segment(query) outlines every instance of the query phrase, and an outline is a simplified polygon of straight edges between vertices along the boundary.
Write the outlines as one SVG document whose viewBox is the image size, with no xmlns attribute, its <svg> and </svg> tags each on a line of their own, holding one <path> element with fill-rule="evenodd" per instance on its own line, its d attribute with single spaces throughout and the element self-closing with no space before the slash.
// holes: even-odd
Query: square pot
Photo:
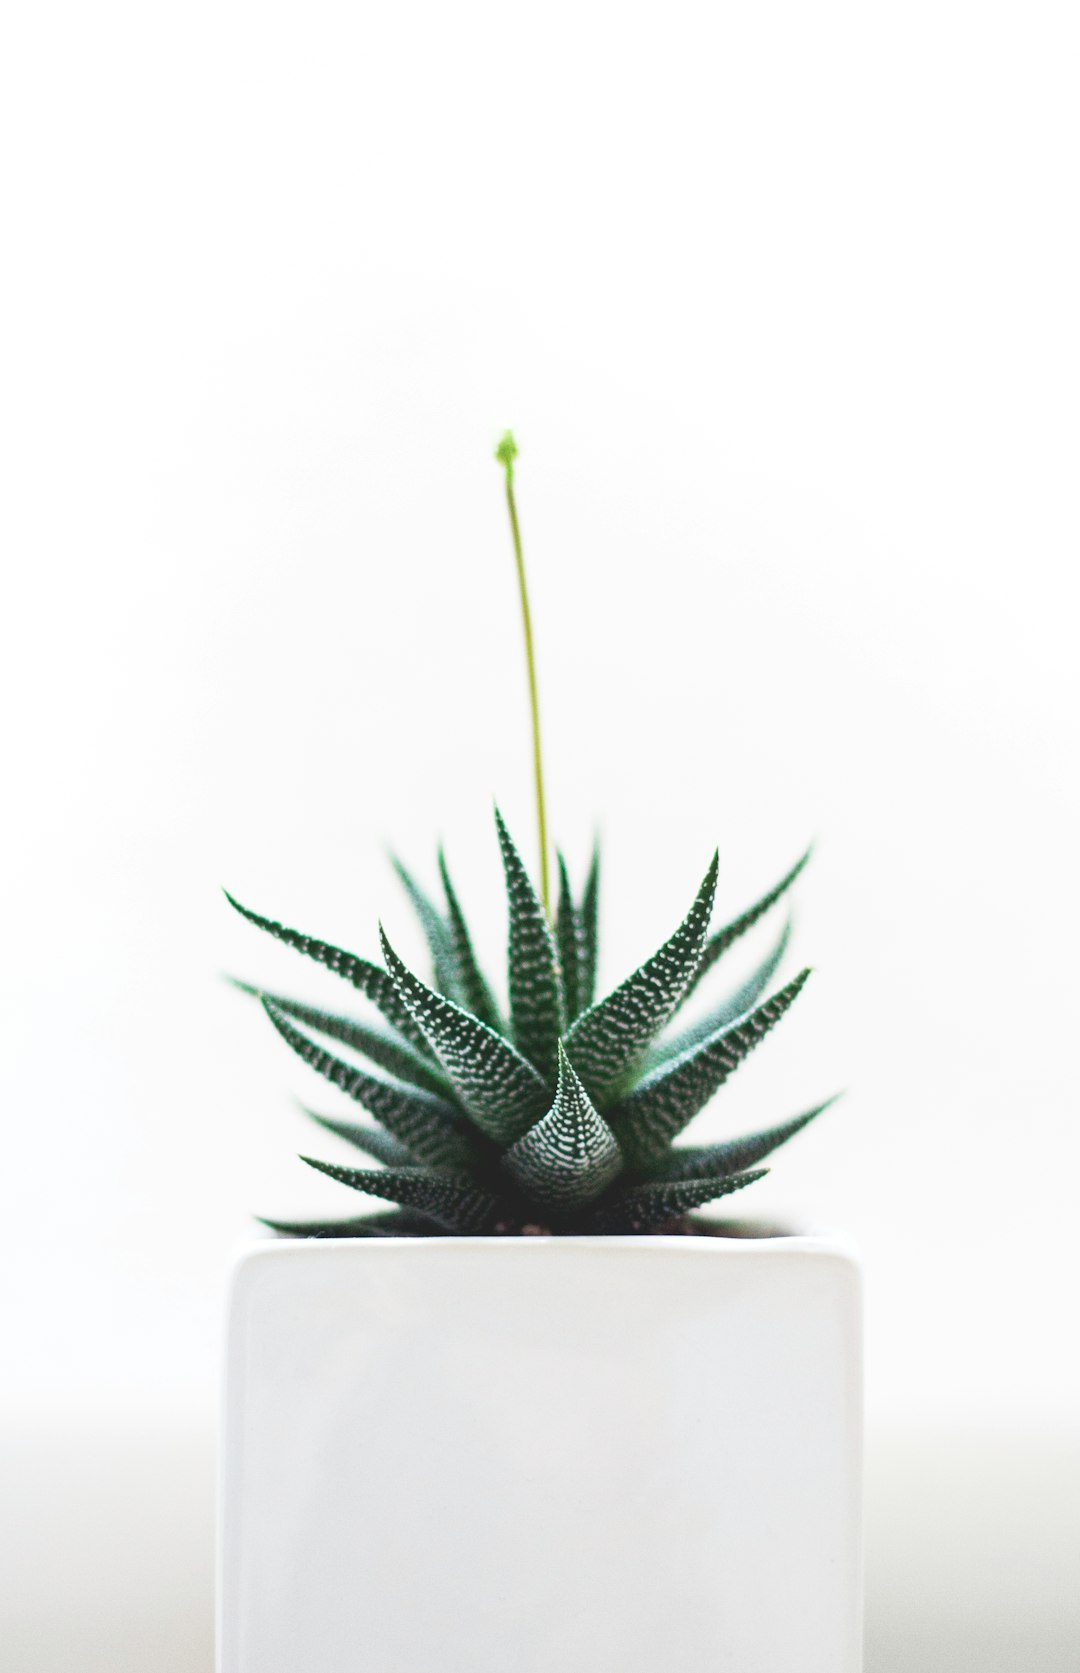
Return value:
<svg viewBox="0 0 1080 1673">
<path fill-rule="evenodd" d="M 271 1240 L 244 1251 L 233 1274 L 229 1312 L 221 1510 L 219 1673 L 790 1673 L 857 1673 L 861 1665 L 861 1360 L 858 1262 L 845 1239 L 829 1234 L 754 1234 L 736 1236 Z"/>
</svg>

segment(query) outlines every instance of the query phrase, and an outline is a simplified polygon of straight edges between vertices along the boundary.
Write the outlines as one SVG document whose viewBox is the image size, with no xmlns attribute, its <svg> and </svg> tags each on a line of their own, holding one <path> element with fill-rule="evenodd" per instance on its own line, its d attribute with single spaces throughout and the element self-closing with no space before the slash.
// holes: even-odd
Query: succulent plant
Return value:
<svg viewBox="0 0 1080 1673">
<path fill-rule="evenodd" d="M 692 1211 L 747 1186 L 767 1171 L 756 1165 L 828 1107 L 823 1103 L 762 1132 L 706 1145 L 676 1144 L 692 1120 L 790 1007 L 808 979 L 807 969 L 765 997 L 788 944 L 789 922 L 750 975 L 694 1021 L 680 1026 L 673 1019 L 707 972 L 790 891 L 809 855 L 748 909 L 718 929 L 710 929 L 717 877 L 715 853 L 685 919 L 657 952 L 603 999 L 595 1001 L 598 954 L 599 853 L 596 849 L 581 894 L 574 894 L 562 855 L 557 855 L 558 905 L 550 911 L 546 824 L 532 635 L 513 484 L 514 443 L 508 435 L 500 445 L 520 586 L 528 668 L 541 866 L 539 893 L 499 812 L 495 814 L 509 908 L 508 1017 L 483 972 L 441 849 L 438 858 L 443 900 L 437 904 L 399 863 L 396 868 L 420 920 L 433 963 L 430 984 L 408 969 L 381 929 L 382 965 L 301 933 L 227 898 L 248 921 L 342 977 L 375 1008 L 375 1022 L 238 984 L 257 996 L 275 1028 L 302 1060 L 357 1103 L 372 1120 L 360 1124 L 306 1111 L 319 1125 L 354 1146 L 374 1166 L 350 1167 L 305 1156 L 307 1164 L 350 1188 L 393 1205 L 389 1211 L 333 1221 L 263 1221 L 278 1233 L 302 1236 L 424 1236 L 553 1233 L 644 1233 L 693 1228 Z M 363 1068 L 329 1050 L 326 1041 L 340 1043 L 372 1066 Z"/>
</svg>

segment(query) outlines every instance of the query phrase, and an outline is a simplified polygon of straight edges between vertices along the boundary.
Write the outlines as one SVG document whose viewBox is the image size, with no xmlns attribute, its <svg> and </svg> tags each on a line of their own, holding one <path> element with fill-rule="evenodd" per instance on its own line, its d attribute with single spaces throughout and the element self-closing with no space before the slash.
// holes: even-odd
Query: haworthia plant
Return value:
<svg viewBox="0 0 1080 1673">
<path fill-rule="evenodd" d="M 424 929 L 432 963 L 430 982 L 411 972 L 382 933 L 382 966 L 300 933 L 230 901 L 249 922 L 345 978 L 382 1014 L 378 1023 L 236 984 L 259 999 L 279 1035 L 304 1062 L 366 1111 L 368 1124 L 308 1111 L 315 1123 L 380 1166 L 351 1167 L 305 1158 L 317 1170 L 358 1192 L 395 1204 L 393 1210 L 335 1220 L 266 1220 L 274 1231 L 291 1236 L 492 1236 L 526 1232 L 632 1234 L 696 1228 L 695 1210 L 762 1177 L 757 1164 L 821 1113 L 826 1103 L 758 1133 L 705 1145 L 675 1146 L 676 1138 L 791 1006 L 808 977 L 806 970 L 764 998 L 787 947 L 787 925 L 750 976 L 697 1020 L 669 1030 L 668 1022 L 703 973 L 788 891 L 802 865 L 719 933 L 708 932 L 718 872 L 714 855 L 687 916 L 661 948 L 603 999 L 594 1002 L 598 944 L 599 856 L 595 851 L 580 896 L 560 855 L 558 862 L 558 908 L 552 926 L 501 815 L 496 819 L 509 910 L 508 1013 L 505 1017 L 482 970 L 442 853 L 438 862 L 445 907 L 407 875 L 407 891 Z M 333 1042 L 363 1061 L 350 1062 L 320 1041 Z"/>
<path fill-rule="evenodd" d="M 789 924 L 753 971 L 728 995 L 677 1030 L 667 1025 L 715 964 L 791 890 L 809 854 L 746 911 L 710 932 L 719 863 L 715 853 L 688 913 L 657 952 L 597 1002 L 600 855 L 597 843 L 579 896 L 562 854 L 557 852 L 558 899 L 552 914 L 546 806 L 534 638 L 514 482 L 518 445 L 508 431 L 495 449 L 505 486 L 519 590 L 530 709 L 540 882 L 538 891 L 500 813 L 495 813 L 509 912 L 506 1013 L 483 971 L 441 848 L 438 855 L 441 903 L 396 858 L 393 862 L 423 931 L 431 960 L 430 983 L 406 966 L 380 927 L 382 965 L 295 930 L 226 898 L 247 921 L 348 981 L 381 1015 L 380 1023 L 237 983 L 257 998 L 279 1035 L 303 1061 L 364 1110 L 376 1126 L 307 1111 L 317 1125 L 379 1166 L 356 1168 L 304 1157 L 313 1168 L 357 1192 L 395 1205 L 389 1210 L 337 1220 L 264 1220 L 282 1235 L 321 1237 L 648 1233 L 698 1228 L 693 1212 L 760 1179 L 759 1162 L 813 1120 L 827 1105 L 745 1137 L 677 1148 L 673 1142 L 790 1007 L 808 978 L 805 970 L 770 996 L 768 991 L 787 949 Z M 353 1063 L 321 1043 L 330 1040 L 364 1061 Z"/>
</svg>

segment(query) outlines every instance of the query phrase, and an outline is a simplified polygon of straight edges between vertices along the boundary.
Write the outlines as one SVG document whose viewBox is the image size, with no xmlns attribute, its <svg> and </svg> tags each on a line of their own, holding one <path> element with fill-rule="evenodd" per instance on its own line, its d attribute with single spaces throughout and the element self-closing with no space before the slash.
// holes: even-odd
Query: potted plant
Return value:
<svg viewBox="0 0 1080 1673">
<path fill-rule="evenodd" d="M 830 1234 L 702 1219 L 697 1210 L 758 1180 L 763 1160 L 821 1113 L 824 1103 L 750 1135 L 701 1146 L 679 1142 L 694 1117 L 795 1001 L 808 971 L 769 991 L 788 941 L 786 926 L 754 973 L 689 1024 L 679 1009 L 726 952 L 790 891 L 807 858 L 733 922 L 711 928 L 717 861 L 714 855 L 684 920 L 655 955 L 606 996 L 596 999 L 599 857 L 578 894 L 560 856 L 552 909 L 533 643 L 514 489 L 515 444 L 508 434 L 500 445 L 524 620 L 539 834 L 539 889 L 499 814 L 495 819 L 509 903 L 508 1015 L 484 976 L 442 853 L 439 906 L 402 870 L 432 953 L 433 981 L 415 975 L 381 932 L 382 963 L 356 956 L 231 902 L 253 924 L 340 976 L 368 1001 L 378 1020 L 346 1016 L 252 988 L 281 1038 L 365 1112 L 367 1122 L 313 1119 L 362 1154 L 359 1167 L 304 1157 L 305 1162 L 386 1209 L 329 1222 L 264 1221 L 273 1233 L 241 1254 L 230 1289 L 223 1461 L 220 1612 L 220 1673 L 855 1673 L 861 1664 L 859 1267 L 845 1239 Z"/>
</svg>

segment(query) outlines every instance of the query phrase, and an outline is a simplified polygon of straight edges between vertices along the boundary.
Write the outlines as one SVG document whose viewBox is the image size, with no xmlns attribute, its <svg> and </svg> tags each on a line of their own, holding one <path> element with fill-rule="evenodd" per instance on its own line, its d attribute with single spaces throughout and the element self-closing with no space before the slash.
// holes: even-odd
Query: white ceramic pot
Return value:
<svg viewBox="0 0 1080 1673">
<path fill-rule="evenodd" d="M 860 1666 L 860 1312 L 858 1262 L 842 1237 L 810 1235 L 299 1241 L 262 1242 L 242 1254 L 233 1278 L 229 1318 L 223 1467 L 219 1660 L 220 1673 L 856 1673 Z"/>
</svg>

